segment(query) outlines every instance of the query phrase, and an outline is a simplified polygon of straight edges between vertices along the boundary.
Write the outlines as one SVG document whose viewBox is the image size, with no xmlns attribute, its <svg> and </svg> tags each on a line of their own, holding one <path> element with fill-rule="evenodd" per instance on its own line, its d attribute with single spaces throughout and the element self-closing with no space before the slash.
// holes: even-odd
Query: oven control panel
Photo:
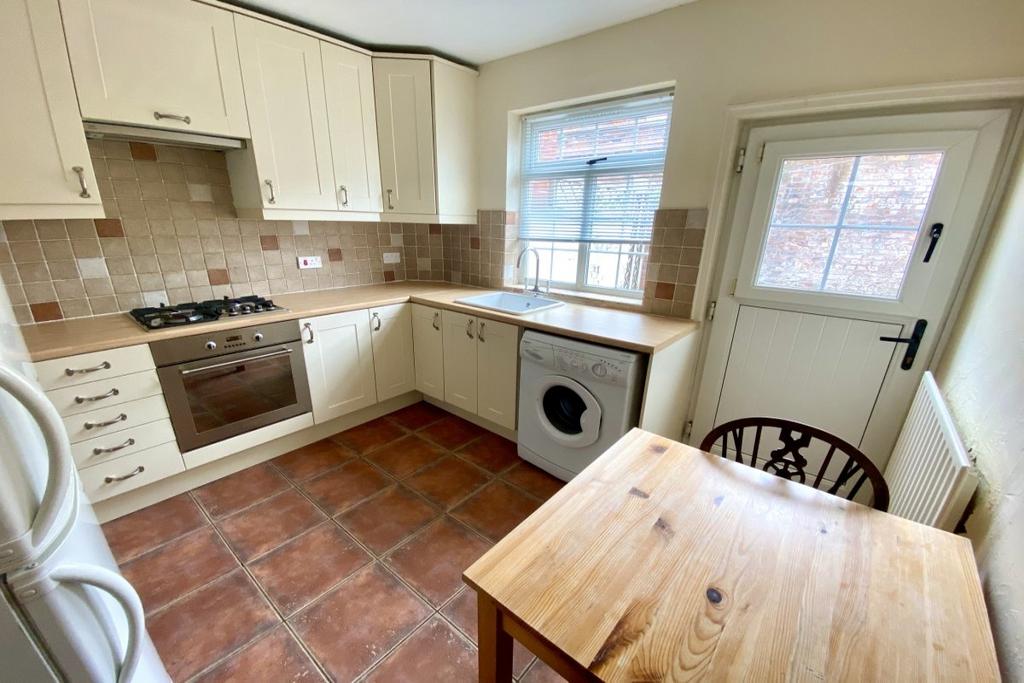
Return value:
<svg viewBox="0 0 1024 683">
<path fill-rule="evenodd" d="M 293 320 L 213 332 L 207 330 L 200 334 L 153 342 L 149 344 L 157 367 L 161 367 L 172 364 L 192 361 L 299 341 L 299 328 L 297 320 Z"/>
</svg>

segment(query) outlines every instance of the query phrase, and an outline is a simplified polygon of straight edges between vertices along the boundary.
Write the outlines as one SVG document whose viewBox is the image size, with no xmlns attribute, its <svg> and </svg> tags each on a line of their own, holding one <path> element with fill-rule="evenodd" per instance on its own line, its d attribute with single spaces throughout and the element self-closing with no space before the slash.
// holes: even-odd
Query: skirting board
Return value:
<svg viewBox="0 0 1024 683">
<path fill-rule="evenodd" d="M 517 432 L 496 424 L 477 415 L 464 410 L 446 402 L 427 395 L 423 395 L 424 401 L 466 420 L 486 430 L 497 434 L 514 442 L 517 442 Z"/>
</svg>

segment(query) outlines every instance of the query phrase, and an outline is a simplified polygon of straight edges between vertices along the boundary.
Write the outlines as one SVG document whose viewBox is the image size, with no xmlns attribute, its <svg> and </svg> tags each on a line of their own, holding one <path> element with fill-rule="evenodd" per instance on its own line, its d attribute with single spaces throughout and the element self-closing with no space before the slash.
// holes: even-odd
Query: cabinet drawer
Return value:
<svg viewBox="0 0 1024 683">
<path fill-rule="evenodd" d="M 167 443 L 134 454 L 116 458 L 107 462 L 82 469 L 79 474 L 86 495 L 94 503 L 138 488 L 184 471 L 184 463 L 175 443 Z"/>
<path fill-rule="evenodd" d="M 77 466 L 81 469 L 141 452 L 161 444 L 175 442 L 174 432 L 170 420 L 165 419 L 95 438 L 72 445 L 72 453 Z"/>
<path fill-rule="evenodd" d="M 93 411 L 99 408 L 121 404 L 162 393 L 156 370 L 145 371 L 50 391 L 46 394 L 54 404 L 62 417 Z"/>
<path fill-rule="evenodd" d="M 168 417 L 168 410 L 162 394 L 113 406 L 108 406 L 65 418 L 63 421 L 70 440 L 72 444 L 118 432 Z"/>
<path fill-rule="evenodd" d="M 103 379 L 154 369 L 155 365 L 147 344 L 133 346 L 43 361 L 34 364 L 38 382 L 45 391 L 83 384 Z"/>
</svg>

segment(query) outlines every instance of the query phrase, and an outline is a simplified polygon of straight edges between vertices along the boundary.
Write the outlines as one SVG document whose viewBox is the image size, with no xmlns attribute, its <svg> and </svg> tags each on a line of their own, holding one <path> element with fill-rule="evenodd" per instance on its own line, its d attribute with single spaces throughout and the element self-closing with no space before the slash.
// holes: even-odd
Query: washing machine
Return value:
<svg viewBox="0 0 1024 683">
<path fill-rule="evenodd" d="M 527 330 L 520 342 L 520 382 L 518 412 L 518 452 L 521 457 L 566 482 L 581 471 L 638 422 L 646 357 L 642 354 L 620 350 Z"/>
</svg>

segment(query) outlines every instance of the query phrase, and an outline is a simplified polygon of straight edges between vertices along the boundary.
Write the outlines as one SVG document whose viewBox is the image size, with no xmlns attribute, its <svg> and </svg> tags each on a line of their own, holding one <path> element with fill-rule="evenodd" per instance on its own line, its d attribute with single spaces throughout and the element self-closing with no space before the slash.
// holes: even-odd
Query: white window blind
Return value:
<svg viewBox="0 0 1024 683">
<path fill-rule="evenodd" d="M 654 213 L 659 204 L 665 155 L 671 116 L 672 94 L 663 92 L 524 117 L 521 173 L 520 238 L 532 240 L 621 243 L 650 242 Z"/>
</svg>

